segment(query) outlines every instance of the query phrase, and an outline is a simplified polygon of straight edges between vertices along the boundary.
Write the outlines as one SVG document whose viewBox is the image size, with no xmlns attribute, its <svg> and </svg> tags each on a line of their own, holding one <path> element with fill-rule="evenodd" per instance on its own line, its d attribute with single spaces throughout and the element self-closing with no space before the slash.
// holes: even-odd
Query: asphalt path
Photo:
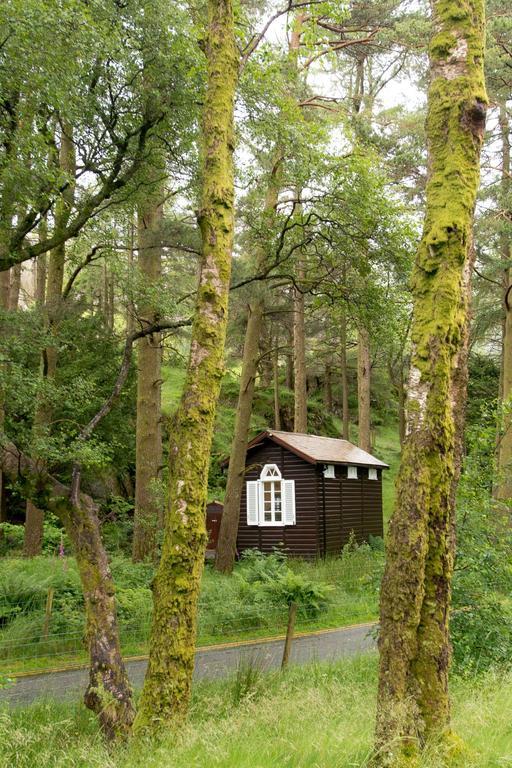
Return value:
<svg viewBox="0 0 512 768">
<path fill-rule="evenodd" d="M 284 642 L 283 638 L 199 648 L 196 653 L 194 679 L 217 679 L 233 675 L 240 664 L 255 664 L 262 672 L 280 667 Z M 369 623 L 296 636 L 293 642 L 290 664 L 303 664 L 315 661 L 332 661 L 343 657 L 361 654 L 376 647 L 373 632 L 375 624 Z M 88 673 L 86 668 L 65 670 L 17 677 L 13 685 L 0 691 L 0 705 L 26 705 L 40 699 L 77 700 L 82 696 L 87 683 Z M 127 659 L 126 666 L 131 682 L 136 689 L 142 686 L 148 659 Z"/>
</svg>

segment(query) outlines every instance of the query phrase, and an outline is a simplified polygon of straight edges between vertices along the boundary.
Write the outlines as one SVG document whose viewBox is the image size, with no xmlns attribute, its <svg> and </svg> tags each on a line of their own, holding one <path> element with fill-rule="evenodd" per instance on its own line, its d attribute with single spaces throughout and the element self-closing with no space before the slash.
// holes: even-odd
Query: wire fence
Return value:
<svg viewBox="0 0 512 768">
<path fill-rule="evenodd" d="M 34 671 L 48 670 L 87 662 L 84 609 L 80 596 L 51 586 L 34 594 L 21 594 L 10 599 L 0 599 L 0 679 Z M 288 619 L 287 603 L 262 599 L 252 602 L 241 597 L 236 600 L 219 592 L 214 594 L 200 596 L 197 645 L 202 646 L 281 635 L 285 633 Z M 382 564 L 377 562 L 363 574 L 359 571 L 344 575 L 342 585 L 338 584 L 333 594 L 320 604 L 299 607 L 296 626 L 297 633 L 332 628 L 376 620 Z M 125 657 L 146 655 L 151 623 L 151 597 L 148 589 L 145 601 L 120 604 L 118 612 L 119 630 L 122 650 Z M 461 613 L 485 601 L 493 587 L 498 600 L 504 593 L 503 584 L 487 585 L 488 590 L 485 594 L 473 589 L 465 589 L 463 606 L 458 598 L 456 612 Z"/>
<path fill-rule="evenodd" d="M 70 611 L 66 593 L 62 594 L 50 587 L 47 592 L 19 602 L 0 602 L 0 675 L 11 676 L 22 673 L 65 666 L 85 661 L 87 656 L 83 606 L 75 605 Z M 255 604 L 199 604 L 197 645 L 207 645 L 284 634 L 288 619 L 287 605 L 262 601 Z M 322 605 L 299 607 L 296 628 L 298 632 L 339 626 L 369 620 L 376 614 L 378 587 L 363 588 L 359 579 L 352 583 L 344 584 L 344 596 L 326 600 Z M 151 606 L 145 606 L 144 610 L 127 616 L 124 610 L 118 612 L 119 631 L 124 656 L 144 655 L 147 651 L 151 622 Z"/>
</svg>

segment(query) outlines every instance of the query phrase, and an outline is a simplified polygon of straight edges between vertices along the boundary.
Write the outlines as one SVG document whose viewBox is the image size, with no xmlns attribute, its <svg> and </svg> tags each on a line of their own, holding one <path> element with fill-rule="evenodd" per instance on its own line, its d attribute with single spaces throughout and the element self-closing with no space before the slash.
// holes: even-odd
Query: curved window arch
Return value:
<svg viewBox="0 0 512 768">
<path fill-rule="evenodd" d="M 264 465 L 260 474 L 260 480 L 279 478 L 278 479 L 282 478 L 281 472 L 276 464 L 267 464 Z"/>
</svg>

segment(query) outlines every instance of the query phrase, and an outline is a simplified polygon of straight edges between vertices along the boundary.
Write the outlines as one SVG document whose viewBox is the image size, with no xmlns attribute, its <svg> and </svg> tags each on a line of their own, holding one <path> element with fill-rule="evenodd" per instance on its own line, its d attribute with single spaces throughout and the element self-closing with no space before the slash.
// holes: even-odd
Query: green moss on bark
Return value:
<svg viewBox="0 0 512 768">
<path fill-rule="evenodd" d="M 387 565 L 382 587 L 379 689 L 377 739 L 381 765 L 400 766 L 429 738 L 449 738 L 449 715 L 448 674 L 450 655 L 448 623 L 454 551 L 453 494 L 455 479 L 455 431 L 453 407 L 454 373 L 463 344 L 467 310 L 467 285 L 473 214 L 479 180 L 479 158 L 485 122 L 486 97 L 483 74 L 484 10 L 482 0 L 460 3 L 438 0 L 434 4 L 434 35 L 430 50 L 431 80 L 427 126 L 429 173 L 424 230 L 413 276 L 414 315 L 411 333 L 413 348 L 408 404 L 408 432 L 397 487 L 397 508 L 390 527 Z"/>
<path fill-rule="evenodd" d="M 230 0 L 209 0 L 206 48 L 208 76 L 203 119 L 203 161 L 200 224 L 202 236 L 202 260 L 187 377 L 171 440 L 170 459 L 170 504 L 166 517 L 162 555 L 153 585 L 154 609 L 148 669 L 135 724 L 136 731 L 154 730 L 177 723 L 185 716 L 189 705 L 195 651 L 197 604 L 206 543 L 205 509 L 209 460 L 215 413 L 222 376 L 234 223 L 233 218 L 234 183 L 233 178 L 233 110 L 238 71 L 238 58 L 234 35 L 233 10 Z"/>
</svg>

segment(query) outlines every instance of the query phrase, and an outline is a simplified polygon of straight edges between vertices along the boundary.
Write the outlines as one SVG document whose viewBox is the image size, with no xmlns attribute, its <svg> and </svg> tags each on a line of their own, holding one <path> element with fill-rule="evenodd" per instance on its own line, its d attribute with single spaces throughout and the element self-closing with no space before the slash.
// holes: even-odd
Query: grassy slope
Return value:
<svg viewBox="0 0 512 768">
<path fill-rule="evenodd" d="M 260 675 L 256 672 L 239 674 L 236 679 L 219 683 L 202 683 L 196 687 L 190 720 L 176 739 L 168 735 L 162 743 L 139 744 L 111 753 L 103 747 L 94 719 L 85 710 L 48 703 L 24 709 L 0 710 L 0 764 L 14 768 L 148 768 L 319 768 L 364 768 L 371 753 L 376 687 L 376 658 L 368 656 L 331 665 L 321 664 L 291 669 L 285 674 Z M 512 735 L 507 714 L 512 706 L 512 675 L 493 674 L 474 682 L 456 680 L 452 683 L 454 728 L 468 748 L 457 764 L 466 768 L 496 768 L 512 763 Z M 421 768 L 440 768 L 442 763 L 433 747 L 421 763 Z"/>
</svg>

